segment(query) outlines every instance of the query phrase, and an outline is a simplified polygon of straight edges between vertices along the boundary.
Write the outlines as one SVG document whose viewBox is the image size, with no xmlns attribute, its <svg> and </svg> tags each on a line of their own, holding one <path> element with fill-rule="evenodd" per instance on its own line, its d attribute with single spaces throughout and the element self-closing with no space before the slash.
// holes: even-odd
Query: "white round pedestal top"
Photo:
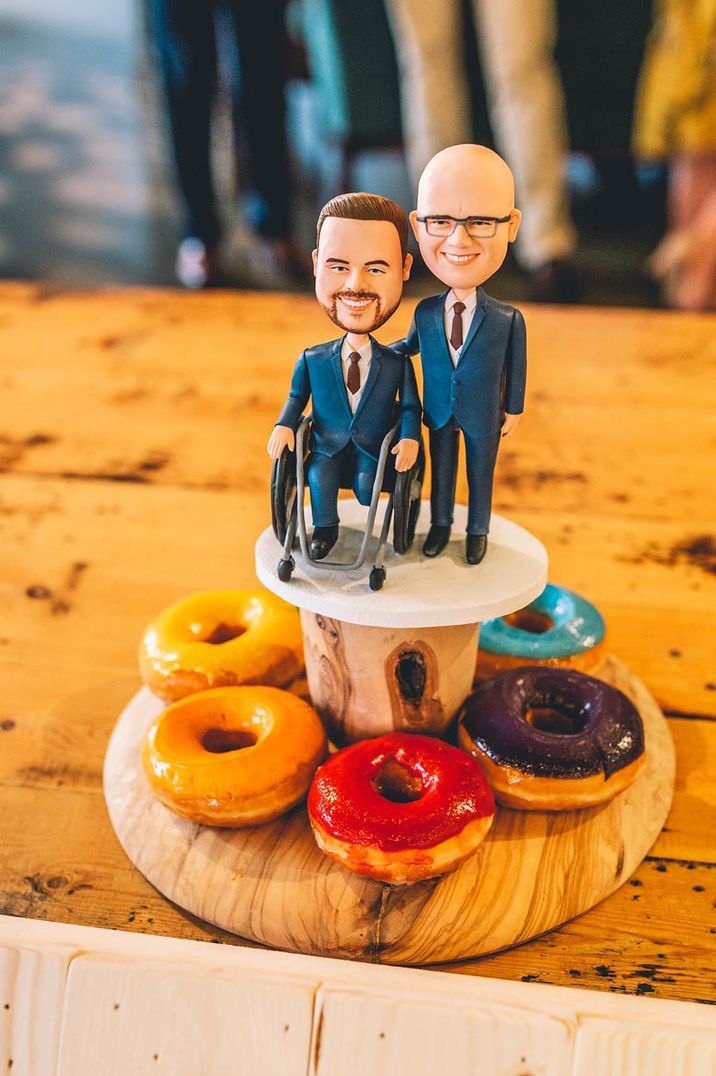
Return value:
<svg viewBox="0 0 716 1076">
<path fill-rule="evenodd" d="M 392 526 L 385 552 L 386 579 L 382 589 L 373 593 L 367 584 L 378 539 L 370 544 L 364 566 L 354 571 L 324 570 L 306 564 L 298 549 L 294 551 L 295 568 L 290 582 L 282 583 L 275 572 L 283 550 L 268 527 L 256 543 L 256 574 L 263 585 L 285 600 L 303 609 L 352 624 L 385 627 L 437 627 L 480 622 L 521 609 L 541 593 L 547 581 L 548 556 L 542 543 L 523 528 L 498 515 L 492 515 L 486 555 L 479 565 L 467 565 L 464 556 L 467 509 L 457 504 L 451 540 L 443 554 L 430 560 L 421 554 L 422 543 L 429 527 L 429 503 L 423 500 L 413 547 L 409 553 L 398 557 L 392 549 Z M 367 510 L 352 499 L 340 500 L 341 534 L 328 559 L 354 561 L 360 547 Z M 378 535 L 384 509 L 381 505 L 373 534 Z M 311 531 L 310 508 L 305 509 L 309 539 Z"/>
</svg>

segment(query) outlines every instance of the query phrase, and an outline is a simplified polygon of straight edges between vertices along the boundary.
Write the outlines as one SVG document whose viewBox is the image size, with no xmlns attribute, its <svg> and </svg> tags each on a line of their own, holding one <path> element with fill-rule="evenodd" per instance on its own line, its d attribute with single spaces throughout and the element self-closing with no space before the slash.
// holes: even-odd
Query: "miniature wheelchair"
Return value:
<svg viewBox="0 0 716 1076">
<path fill-rule="evenodd" d="M 318 561 L 311 557 L 306 528 L 304 504 L 305 477 L 310 461 L 311 416 L 304 416 L 297 430 L 294 452 L 284 449 L 280 458 L 274 462 L 271 481 L 272 528 L 275 536 L 282 546 L 282 557 L 277 564 L 277 575 L 282 582 L 289 582 L 295 566 L 293 554 L 297 536 L 302 560 L 316 570 L 351 571 L 359 569 L 365 562 L 371 540 L 381 492 L 387 492 L 389 496 L 369 578 L 370 590 L 381 590 L 386 578 L 386 571 L 383 561 L 391 520 L 393 524 L 393 549 L 399 555 L 409 551 L 413 543 L 420 507 L 425 465 L 425 455 L 422 440 L 415 464 L 408 471 L 396 472 L 390 450 L 399 435 L 399 421 L 392 427 L 382 442 L 364 531 L 359 551 L 353 562 L 340 562 L 329 559 Z M 349 474 L 341 477 L 340 488 L 351 488 L 352 483 Z"/>
</svg>

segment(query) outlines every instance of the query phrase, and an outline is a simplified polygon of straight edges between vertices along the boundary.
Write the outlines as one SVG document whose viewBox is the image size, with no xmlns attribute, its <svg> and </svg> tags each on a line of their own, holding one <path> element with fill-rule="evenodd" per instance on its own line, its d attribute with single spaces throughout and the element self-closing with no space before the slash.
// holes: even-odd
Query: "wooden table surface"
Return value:
<svg viewBox="0 0 716 1076">
<path fill-rule="evenodd" d="M 292 364 L 303 346 L 332 337 L 332 328 L 311 296 L 215 293 L 193 295 L 148 291 L 70 293 L 43 286 L 1 285 L 0 409 L 0 665 L 0 913 L 194 939 L 237 940 L 191 918 L 162 898 L 128 862 L 111 829 L 103 798 L 102 767 L 106 743 L 120 711 L 139 686 L 135 647 L 144 624 L 163 607 L 194 589 L 254 585 L 253 542 L 269 521 L 267 436 L 286 392 Z M 651 312 L 526 307 L 530 353 L 528 411 L 517 433 L 503 447 L 497 473 L 495 509 L 530 529 L 548 546 L 551 580 L 579 591 L 599 605 L 607 621 L 610 647 L 644 680 L 668 715 L 678 759 L 675 799 L 666 827 L 634 877 L 602 904 L 557 931 L 511 951 L 450 968 L 455 972 L 716 1003 L 715 841 L 716 825 L 716 515 L 713 478 L 716 455 L 716 317 Z M 414 303 L 407 301 L 379 338 L 389 341 L 407 328 Z"/>
</svg>

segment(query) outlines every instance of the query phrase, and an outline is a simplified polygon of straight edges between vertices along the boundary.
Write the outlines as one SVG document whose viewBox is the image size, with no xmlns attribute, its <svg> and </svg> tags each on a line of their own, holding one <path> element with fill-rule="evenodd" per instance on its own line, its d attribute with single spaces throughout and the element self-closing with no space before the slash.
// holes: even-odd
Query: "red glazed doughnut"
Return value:
<svg viewBox="0 0 716 1076">
<path fill-rule="evenodd" d="M 318 770 L 308 794 L 308 814 L 317 844 L 328 856 L 358 874 L 396 885 L 416 882 L 454 870 L 475 851 L 486 835 L 494 817 L 494 797 L 478 763 L 464 752 L 432 737 L 394 732 L 383 737 L 365 740 L 336 753 Z"/>
</svg>

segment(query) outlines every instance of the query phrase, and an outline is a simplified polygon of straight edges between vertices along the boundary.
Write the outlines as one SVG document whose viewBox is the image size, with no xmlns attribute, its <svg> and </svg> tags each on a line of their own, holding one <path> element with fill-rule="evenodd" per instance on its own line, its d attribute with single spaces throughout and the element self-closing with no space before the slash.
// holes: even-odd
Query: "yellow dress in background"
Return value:
<svg viewBox="0 0 716 1076">
<path fill-rule="evenodd" d="M 653 28 L 649 37 L 637 95 L 634 135 L 634 148 L 638 156 L 663 158 L 678 155 L 716 152 L 716 0 L 659 0 Z"/>
</svg>

